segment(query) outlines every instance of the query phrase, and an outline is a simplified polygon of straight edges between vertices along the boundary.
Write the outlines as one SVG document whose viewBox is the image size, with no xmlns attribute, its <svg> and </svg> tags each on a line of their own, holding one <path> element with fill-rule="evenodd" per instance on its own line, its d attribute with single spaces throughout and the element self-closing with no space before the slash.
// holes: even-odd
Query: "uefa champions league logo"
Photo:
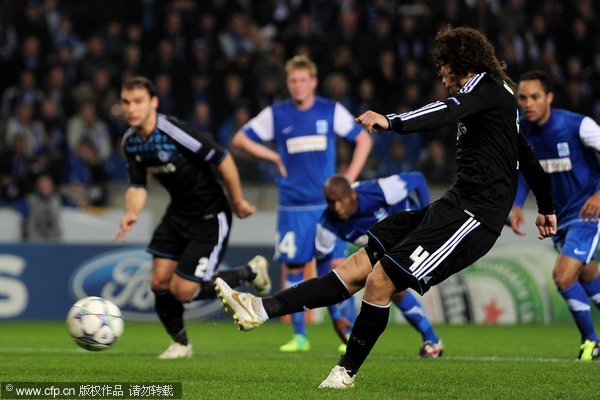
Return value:
<svg viewBox="0 0 600 400">
<path fill-rule="evenodd" d="M 70 283 L 70 289 L 74 300 L 90 296 L 99 296 L 113 302 L 122 310 L 124 318 L 130 320 L 152 320 L 156 318 L 154 310 L 154 295 L 150 287 L 151 265 L 152 257 L 142 249 L 128 249 L 106 252 L 81 264 L 72 275 Z M 221 311 L 220 302 L 213 300 L 196 301 L 186 305 L 186 318 L 206 318 Z"/>
</svg>

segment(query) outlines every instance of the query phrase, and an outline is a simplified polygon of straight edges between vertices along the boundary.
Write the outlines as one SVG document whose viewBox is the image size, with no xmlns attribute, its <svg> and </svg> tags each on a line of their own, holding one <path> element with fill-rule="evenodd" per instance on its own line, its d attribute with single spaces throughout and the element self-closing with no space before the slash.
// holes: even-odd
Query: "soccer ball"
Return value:
<svg viewBox="0 0 600 400">
<path fill-rule="evenodd" d="M 113 303 L 101 297 L 90 296 L 79 300 L 72 306 L 68 313 L 66 321 L 68 326 L 69 333 L 76 343 L 81 347 L 90 351 L 98 351 L 105 350 L 111 347 L 123 333 L 124 325 L 120 309 Z"/>
</svg>

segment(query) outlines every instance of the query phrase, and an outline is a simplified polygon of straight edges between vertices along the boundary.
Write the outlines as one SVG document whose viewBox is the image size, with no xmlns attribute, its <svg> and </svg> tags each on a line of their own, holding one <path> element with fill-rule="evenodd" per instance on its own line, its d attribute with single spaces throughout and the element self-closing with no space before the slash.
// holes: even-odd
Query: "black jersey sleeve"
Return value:
<svg viewBox="0 0 600 400">
<path fill-rule="evenodd" d="M 228 152 L 207 134 L 202 133 L 188 124 L 180 120 L 169 116 L 168 121 L 175 125 L 189 137 L 174 134 L 173 138 L 186 148 L 193 154 L 192 158 L 196 161 L 209 163 L 218 165 L 222 162 Z"/>
<path fill-rule="evenodd" d="M 399 133 L 421 132 L 439 129 L 445 126 L 456 122 L 460 119 L 479 112 L 487 108 L 494 107 L 497 101 L 497 91 L 499 86 L 491 81 L 491 78 L 482 75 L 480 81 L 474 83 L 470 86 L 466 85 L 464 89 L 457 94 L 443 101 L 437 101 L 426 105 L 418 109 L 402 114 L 390 114 L 386 115 L 391 129 Z"/>
<path fill-rule="evenodd" d="M 523 135 L 519 133 L 518 136 L 519 162 L 519 166 L 527 183 L 535 195 L 536 201 L 538 208 L 538 212 L 545 215 L 555 213 L 554 204 L 549 181 L 536 156 Z"/>
</svg>

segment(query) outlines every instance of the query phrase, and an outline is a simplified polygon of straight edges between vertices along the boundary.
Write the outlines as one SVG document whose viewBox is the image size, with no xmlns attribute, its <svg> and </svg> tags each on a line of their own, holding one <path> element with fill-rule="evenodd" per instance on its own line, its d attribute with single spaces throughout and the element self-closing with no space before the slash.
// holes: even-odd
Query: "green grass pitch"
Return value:
<svg viewBox="0 0 600 400">
<path fill-rule="evenodd" d="M 278 352 L 278 346 L 290 339 L 290 327 L 273 320 L 253 332 L 238 332 L 231 322 L 188 322 L 188 333 L 194 345 L 194 358 L 182 360 L 159 360 L 155 357 L 168 346 L 169 341 L 158 322 L 140 323 L 126 322 L 124 335 L 113 348 L 100 353 L 87 352 L 78 348 L 69 337 L 64 322 L 3 322 L 0 331 L 0 382 L 48 381 L 53 382 L 182 382 L 184 399 L 384 399 L 598 399 L 600 362 L 586 363 L 575 362 L 578 346 L 578 332 L 573 325 L 533 326 L 440 326 L 436 327 L 445 344 L 445 356 L 436 360 L 421 360 L 416 356 L 421 338 L 408 326 L 389 326 L 360 372 L 354 389 L 345 391 L 321 390 L 316 388 L 338 359 L 338 341 L 329 324 L 307 327 L 313 350 L 302 354 L 285 354 Z"/>
</svg>

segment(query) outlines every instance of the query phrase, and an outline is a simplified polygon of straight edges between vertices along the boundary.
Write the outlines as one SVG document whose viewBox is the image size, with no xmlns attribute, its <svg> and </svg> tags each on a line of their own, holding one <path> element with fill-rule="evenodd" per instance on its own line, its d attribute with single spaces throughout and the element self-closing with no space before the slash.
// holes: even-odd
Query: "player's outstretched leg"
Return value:
<svg viewBox="0 0 600 400">
<path fill-rule="evenodd" d="M 248 293 L 235 291 L 221 278 L 217 278 L 215 281 L 217 295 L 224 305 L 226 311 L 230 313 L 234 319 L 234 323 L 238 326 L 240 330 L 247 331 L 251 330 L 261 325 L 264 321 L 269 318 L 265 315 L 261 315 L 254 309 L 255 303 L 260 302 L 260 299 Z"/>
</svg>

